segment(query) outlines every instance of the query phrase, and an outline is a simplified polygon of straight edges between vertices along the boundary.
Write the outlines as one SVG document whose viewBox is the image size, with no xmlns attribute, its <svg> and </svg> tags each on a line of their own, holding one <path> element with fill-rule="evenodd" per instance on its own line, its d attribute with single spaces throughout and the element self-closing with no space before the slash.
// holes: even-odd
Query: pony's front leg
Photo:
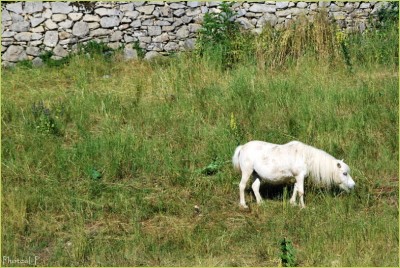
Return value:
<svg viewBox="0 0 400 268">
<path fill-rule="evenodd" d="M 295 189 L 297 186 L 297 194 L 299 195 L 299 199 L 301 208 L 305 208 L 304 199 L 304 178 L 305 176 L 303 172 L 295 177 L 296 178 L 296 182 Z"/>
<path fill-rule="evenodd" d="M 296 176 L 295 175 L 296 182 L 294 186 L 293 194 L 290 200 L 290 204 L 295 205 L 297 205 L 296 200 L 297 195 L 299 195 L 299 199 L 301 208 L 305 208 L 304 199 L 304 174 L 302 173 Z"/>
<path fill-rule="evenodd" d="M 294 206 L 297 205 L 296 200 L 298 190 L 297 183 L 295 183 L 293 193 L 291 198 L 290 199 L 290 204 Z"/>
</svg>

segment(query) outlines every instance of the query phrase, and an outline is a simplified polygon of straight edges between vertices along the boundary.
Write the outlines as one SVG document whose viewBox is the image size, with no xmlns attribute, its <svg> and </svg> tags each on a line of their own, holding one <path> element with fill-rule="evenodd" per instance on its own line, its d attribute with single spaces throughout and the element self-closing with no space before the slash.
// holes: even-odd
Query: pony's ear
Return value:
<svg viewBox="0 0 400 268">
<path fill-rule="evenodd" d="M 339 168 L 341 168 L 341 165 L 338 161 L 337 166 Z"/>
</svg>

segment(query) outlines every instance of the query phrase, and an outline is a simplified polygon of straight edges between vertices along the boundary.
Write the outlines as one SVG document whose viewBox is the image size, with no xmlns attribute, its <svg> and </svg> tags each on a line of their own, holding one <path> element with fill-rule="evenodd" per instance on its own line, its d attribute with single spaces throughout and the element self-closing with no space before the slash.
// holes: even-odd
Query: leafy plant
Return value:
<svg viewBox="0 0 400 268">
<path fill-rule="evenodd" d="M 291 242 L 291 241 L 286 238 L 285 238 L 281 241 L 280 246 L 281 252 L 280 256 L 282 263 L 284 267 L 295 267 L 296 265 L 296 258 L 295 254 L 296 254 L 295 250 Z"/>
<path fill-rule="evenodd" d="M 46 51 L 39 56 L 42 60 L 44 64 L 50 67 L 60 67 L 64 65 L 69 63 L 71 59 L 72 55 L 71 54 L 67 56 L 60 59 L 55 59 L 53 58 L 54 54 L 52 51 Z"/>
<path fill-rule="evenodd" d="M 137 52 L 137 54 L 140 59 L 143 59 L 144 58 L 146 53 L 145 49 L 143 49 L 140 45 L 139 41 L 137 40 L 133 43 L 132 48 L 135 49 Z"/>
<path fill-rule="evenodd" d="M 391 2 L 388 2 L 386 6 L 380 9 L 377 13 L 378 25 L 376 26 L 381 27 L 385 27 L 389 24 L 398 24 L 399 20 L 399 2 L 395 1 Z"/>
<path fill-rule="evenodd" d="M 58 109 L 52 110 L 44 105 L 43 100 L 37 103 L 33 103 L 32 108 L 32 112 L 34 119 L 34 126 L 36 130 L 44 134 L 61 135 L 61 131 L 59 123 L 56 119 L 65 112 L 63 106 Z"/>
<path fill-rule="evenodd" d="M 204 17 L 203 26 L 199 31 L 199 35 L 197 41 L 197 52 L 200 56 L 209 53 L 214 57 L 218 57 L 222 60 L 225 67 L 229 67 L 237 61 L 237 53 L 241 51 L 237 49 L 234 49 L 238 47 L 238 39 L 241 35 L 238 24 L 234 20 L 236 14 L 231 8 L 233 3 L 225 2 L 220 4 L 221 13 L 206 13 Z"/>
<path fill-rule="evenodd" d="M 229 161 L 225 161 L 214 160 L 214 161 L 205 167 L 201 169 L 198 170 L 198 172 L 204 175 L 210 176 L 214 175 L 218 172 L 221 171 L 222 167 L 226 164 L 231 162 Z"/>
</svg>

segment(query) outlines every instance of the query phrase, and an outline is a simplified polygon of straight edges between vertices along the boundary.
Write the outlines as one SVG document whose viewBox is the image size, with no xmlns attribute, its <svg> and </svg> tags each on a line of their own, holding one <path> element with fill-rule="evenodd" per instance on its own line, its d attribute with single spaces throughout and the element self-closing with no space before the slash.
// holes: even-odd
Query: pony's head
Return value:
<svg viewBox="0 0 400 268">
<path fill-rule="evenodd" d="M 350 169 L 348 165 L 343 162 L 343 160 L 338 160 L 336 164 L 336 174 L 337 174 L 336 178 L 337 178 L 336 182 L 340 188 L 346 191 L 346 192 L 350 192 L 355 186 L 355 182 L 354 181 L 350 175 Z"/>
</svg>

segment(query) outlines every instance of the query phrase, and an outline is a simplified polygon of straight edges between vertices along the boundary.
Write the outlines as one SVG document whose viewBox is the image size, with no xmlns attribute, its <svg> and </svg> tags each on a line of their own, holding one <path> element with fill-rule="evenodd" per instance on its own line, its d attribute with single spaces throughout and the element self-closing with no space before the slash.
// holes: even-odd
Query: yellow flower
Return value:
<svg viewBox="0 0 400 268">
<path fill-rule="evenodd" d="M 236 120 L 233 113 L 231 113 L 230 122 L 230 126 L 231 130 L 236 132 L 237 128 Z"/>
</svg>

